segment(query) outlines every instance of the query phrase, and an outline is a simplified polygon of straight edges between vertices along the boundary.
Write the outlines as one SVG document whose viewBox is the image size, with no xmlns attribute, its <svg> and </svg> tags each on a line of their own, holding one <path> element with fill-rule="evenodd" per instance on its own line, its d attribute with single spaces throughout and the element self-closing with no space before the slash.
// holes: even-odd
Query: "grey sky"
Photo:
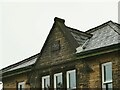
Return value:
<svg viewBox="0 0 120 90">
<path fill-rule="evenodd" d="M 54 21 L 54 17 L 59 17 L 65 19 L 65 24 L 70 27 L 78 29 L 82 31 L 85 31 L 101 24 L 110 20 L 115 21 L 113 22 L 118 22 L 118 1 L 120 0 L 109 0 L 105 1 L 103 0 L 99 0 L 99 2 L 95 1 L 95 0 L 87 2 L 87 0 L 83 0 L 79 2 L 69 2 L 65 1 L 57 2 L 40 2 L 37 0 L 31 0 L 29 1 L 25 0 L 26 2 L 18 0 L 19 2 L 14 1 L 16 0 L 11 0 L 11 2 L 7 0 L 3 1 L 0 4 L 0 35 L 0 69 L 7 66 L 22 60 L 40 52 L 41 49 L 50 30 L 52 26 Z"/>
</svg>

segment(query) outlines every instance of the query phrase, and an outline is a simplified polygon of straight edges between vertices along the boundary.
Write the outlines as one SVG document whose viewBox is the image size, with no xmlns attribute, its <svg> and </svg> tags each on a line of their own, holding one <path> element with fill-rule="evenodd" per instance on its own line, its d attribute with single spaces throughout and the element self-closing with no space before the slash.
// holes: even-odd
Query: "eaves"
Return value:
<svg viewBox="0 0 120 90">
<path fill-rule="evenodd" d="M 87 58 L 100 55 L 113 52 L 118 51 L 120 51 L 120 43 L 112 45 L 104 47 L 103 47 L 96 49 L 85 51 L 78 53 L 76 53 L 77 58 L 75 59 L 80 59 Z"/>
<path fill-rule="evenodd" d="M 31 65 L 26 67 L 25 67 L 14 70 L 6 72 L 3 72 L 2 75 L 2 79 L 8 77 L 20 74 L 25 73 L 31 71 L 31 68 L 34 66 Z"/>
</svg>

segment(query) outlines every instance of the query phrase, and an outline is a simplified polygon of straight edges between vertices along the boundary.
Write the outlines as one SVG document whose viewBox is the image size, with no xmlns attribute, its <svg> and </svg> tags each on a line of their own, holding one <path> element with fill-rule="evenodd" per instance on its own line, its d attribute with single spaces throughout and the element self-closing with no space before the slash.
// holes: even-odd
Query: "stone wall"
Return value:
<svg viewBox="0 0 120 90">
<path fill-rule="evenodd" d="M 3 80 L 4 84 L 3 82 L 3 87 L 5 90 L 8 89 L 14 89 L 12 90 L 16 89 L 15 90 L 17 89 L 17 85 L 19 82 L 23 82 L 23 80 L 26 84 L 26 82 L 28 78 L 28 74 L 26 73 L 21 73 L 23 74 L 15 75 L 8 77 L 4 78 Z M 27 83 L 26 85 L 25 83 L 25 88 L 29 89 L 30 87 Z"/>
<path fill-rule="evenodd" d="M 52 75 L 58 72 L 64 72 L 68 66 L 69 69 L 71 65 L 72 64 L 67 64 L 68 62 L 73 61 L 74 61 L 75 54 L 74 56 L 75 51 L 68 41 L 68 40 L 64 35 L 60 29 L 60 27 L 56 26 L 51 30 L 50 34 L 49 34 L 47 39 L 42 50 L 41 55 L 37 61 L 33 70 L 34 73 L 32 73 L 30 83 L 31 83 L 31 87 L 33 88 L 37 88 L 41 87 L 42 83 L 41 85 L 41 77 L 47 75 Z M 58 43 L 59 48 L 56 50 L 52 50 L 52 44 L 53 46 L 56 42 L 60 42 Z M 52 85 L 51 85 L 52 87 L 54 86 Z M 52 81 L 51 83 L 53 83 Z M 35 81 L 37 82 L 34 82 Z"/>
<path fill-rule="evenodd" d="M 83 59 L 83 62 L 76 65 L 77 71 L 78 69 L 78 75 L 77 73 L 78 77 L 77 75 L 78 79 L 77 78 L 78 82 L 77 80 L 78 86 L 78 88 L 101 88 L 102 86 L 102 75 L 101 64 L 108 62 L 112 62 L 112 72 L 113 84 L 113 88 L 120 88 L 120 86 L 119 81 L 120 81 L 119 77 L 120 73 L 119 75 L 120 69 L 120 64 L 119 66 L 120 62 L 120 57 L 118 52 L 114 52 L 116 53 L 110 53 L 97 56 L 89 58 Z M 81 69 L 87 64 L 87 66 L 88 66 L 93 70 L 85 72 L 84 70 L 83 73 Z"/>
</svg>

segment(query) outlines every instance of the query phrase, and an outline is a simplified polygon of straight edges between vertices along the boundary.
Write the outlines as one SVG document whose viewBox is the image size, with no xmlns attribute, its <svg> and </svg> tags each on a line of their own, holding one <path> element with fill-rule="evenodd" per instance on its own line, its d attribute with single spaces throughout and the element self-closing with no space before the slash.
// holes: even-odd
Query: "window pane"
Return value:
<svg viewBox="0 0 120 90">
<path fill-rule="evenodd" d="M 18 85 L 18 90 L 24 90 L 24 84 L 26 83 L 22 82 L 19 82 Z"/>
<path fill-rule="evenodd" d="M 112 83 L 109 83 L 108 86 L 109 89 L 111 90 L 112 88 Z"/>
<path fill-rule="evenodd" d="M 102 64 L 102 77 L 103 75 L 102 79 L 103 77 L 102 82 L 102 88 L 106 90 L 112 90 L 112 62 L 110 62 Z"/>
<path fill-rule="evenodd" d="M 44 76 L 46 77 L 42 77 L 42 88 L 44 88 L 45 89 L 50 87 L 50 77 L 48 76 Z"/>
<path fill-rule="evenodd" d="M 108 90 L 112 90 L 112 83 L 107 83 L 106 85 L 106 89 Z"/>
<path fill-rule="evenodd" d="M 104 74 L 104 81 L 108 81 L 112 80 L 112 66 L 113 65 L 109 64 L 104 67 L 105 68 L 104 71 L 105 69 Z"/>
<path fill-rule="evenodd" d="M 58 75 L 57 77 L 56 75 L 56 88 L 61 88 L 62 86 L 62 75 Z"/>
<path fill-rule="evenodd" d="M 71 70 L 73 71 L 68 71 L 67 74 L 68 79 L 67 77 L 68 80 L 67 81 L 68 85 L 67 83 L 68 86 L 67 87 L 71 89 L 76 88 L 76 74 L 75 70 Z"/>
<path fill-rule="evenodd" d="M 50 82 L 49 78 L 45 78 L 44 82 L 45 80 L 45 88 L 49 88 L 50 84 Z"/>
<path fill-rule="evenodd" d="M 21 84 L 20 86 L 20 90 L 23 90 L 21 89 L 23 88 Z"/>
<path fill-rule="evenodd" d="M 75 72 L 71 72 L 69 76 L 70 76 L 70 81 L 69 79 L 70 87 L 71 88 L 76 87 L 76 77 Z"/>
</svg>

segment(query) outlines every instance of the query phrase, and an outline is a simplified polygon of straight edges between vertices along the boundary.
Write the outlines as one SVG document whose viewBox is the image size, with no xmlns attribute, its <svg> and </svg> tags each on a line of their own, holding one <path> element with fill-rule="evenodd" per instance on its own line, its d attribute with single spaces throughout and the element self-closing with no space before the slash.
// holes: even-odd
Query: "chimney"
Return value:
<svg viewBox="0 0 120 90">
<path fill-rule="evenodd" d="M 54 20 L 56 22 L 65 23 L 65 20 L 57 17 L 55 17 Z"/>
</svg>

